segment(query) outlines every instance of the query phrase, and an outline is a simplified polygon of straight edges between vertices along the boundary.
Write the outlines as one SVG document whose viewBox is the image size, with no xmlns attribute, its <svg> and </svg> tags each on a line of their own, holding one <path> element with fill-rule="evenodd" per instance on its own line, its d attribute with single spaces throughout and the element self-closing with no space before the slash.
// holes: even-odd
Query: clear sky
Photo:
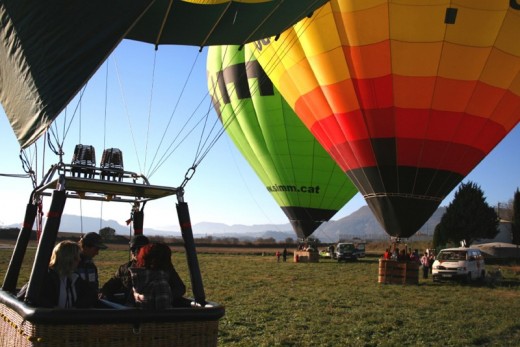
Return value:
<svg viewBox="0 0 520 347">
<path fill-rule="evenodd" d="M 125 170 L 144 173 L 154 185 L 179 186 L 195 159 L 200 139 L 214 139 L 216 130 L 211 133 L 209 129 L 221 129 L 207 93 L 206 76 L 206 48 L 200 54 L 197 47 L 161 46 L 156 53 L 151 45 L 124 40 L 88 83 L 81 101 L 74 99 L 56 121 L 56 132 L 62 139 L 70 121 L 70 127 L 64 142 L 64 163 L 70 163 L 74 147 L 78 143 L 95 146 L 98 164 L 104 148 L 116 147 L 123 151 Z M 280 224 L 289 222 L 284 214 L 225 134 L 210 149 L 186 186 L 185 200 L 189 204 L 192 223 L 215 222 L 231 225 Z M 465 179 L 479 184 L 491 205 L 510 200 L 520 183 L 520 130 L 517 126 Z M 32 185 L 29 179 L 0 177 L 0 190 L 2 197 L 0 212 L 0 226 L 22 222 Z M 123 224 L 130 214 L 129 204 L 85 201 L 68 199 L 65 213 L 115 220 Z M 18 174 L 23 173 L 19 155 L 19 146 L 4 113 L 0 109 L 1 162 L 0 173 Z M 165 228 L 178 224 L 175 209 L 176 197 L 171 197 L 147 203 L 144 210 L 146 227 Z M 40 142 L 28 152 L 39 158 L 37 169 L 39 179 L 59 159 Z M 358 193 L 333 219 L 340 219 L 366 204 Z M 151 169 L 169 146 L 174 149 L 156 171 Z M 48 210 L 51 198 L 44 198 L 44 211 Z M 453 199 L 453 192 L 440 204 L 446 205 Z M 159 144 L 165 128 L 169 128 L 160 148 Z M 183 128 L 187 119 L 191 122 Z M 172 144 L 173 137 L 179 139 Z"/>
</svg>

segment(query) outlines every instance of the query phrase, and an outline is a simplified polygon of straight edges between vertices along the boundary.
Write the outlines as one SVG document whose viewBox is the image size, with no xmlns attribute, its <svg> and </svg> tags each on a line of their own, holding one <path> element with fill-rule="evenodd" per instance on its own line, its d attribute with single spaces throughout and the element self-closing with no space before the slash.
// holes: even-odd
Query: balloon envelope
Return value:
<svg viewBox="0 0 520 347">
<path fill-rule="evenodd" d="M 72 0 L 65 1 L 55 0 L 41 1 L 37 0 L 3 0 L 0 4 L 0 100 L 21 146 L 25 148 L 37 140 L 119 43 L 124 38 L 159 44 L 178 44 L 198 46 L 218 44 L 242 44 L 260 38 L 278 34 L 323 4 L 326 0 L 247 0 L 243 1 L 221 0 Z"/>
<path fill-rule="evenodd" d="M 358 192 L 344 173 L 317 141 L 274 87 L 248 49 L 238 50 L 238 46 L 212 46 L 208 51 L 207 69 L 208 73 L 208 87 L 213 99 L 215 108 L 228 134 L 287 216 L 299 238 L 305 238 L 311 235 L 322 222 L 327 221 Z"/>
<path fill-rule="evenodd" d="M 306 125 L 357 186 L 386 232 L 392 236 L 408 237 L 414 234 L 432 214 L 445 197 L 500 141 L 518 123 L 520 116 L 520 6 L 514 1 L 395 1 L 381 0 L 367 1 L 333 0 L 311 18 L 300 22 L 276 40 L 257 41 L 255 54 L 273 82 Z"/>
</svg>

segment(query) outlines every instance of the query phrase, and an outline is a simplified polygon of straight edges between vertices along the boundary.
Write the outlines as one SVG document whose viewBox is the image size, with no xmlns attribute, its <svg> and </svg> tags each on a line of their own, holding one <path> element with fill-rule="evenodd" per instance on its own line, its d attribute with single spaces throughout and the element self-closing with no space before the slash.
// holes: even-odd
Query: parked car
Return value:
<svg viewBox="0 0 520 347">
<path fill-rule="evenodd" d="M 365 256 L 365 243 L 338 243 L 336 247 L 336 253 L 335 251 L 337 261 L 339 262 L 343 260 L 357 260 L 357 259 Z"/>
<path fill-rule="evenodd" d="M 448 280 L 463 280 L 469 282 L 476 280 L 483 280 L 485 277 L 485 264 L 484 259 L 479 249 L 471 248 L 462 247 L 458 248 L 450 248 L 441 250 L 438 254 L 432 266 L 433 281 Z"/>
</svg>

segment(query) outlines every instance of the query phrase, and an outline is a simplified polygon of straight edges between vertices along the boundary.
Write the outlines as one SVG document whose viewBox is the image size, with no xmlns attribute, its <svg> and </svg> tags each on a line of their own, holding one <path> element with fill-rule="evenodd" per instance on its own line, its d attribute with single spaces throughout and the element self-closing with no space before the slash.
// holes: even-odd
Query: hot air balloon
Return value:
<svg viewBox="0 0 520 347">
<path fill-rule="evenodd" d="M 520 47 L 518 36 L 520 29 L 520 7 L 516 1 L 416 1 L 398 2 L 386 0 L 367 1 L 333 0 L 308 19 L 300 22 L 277 39 L 259 40 L 255 45 L 255 54 L 274 84 L 306 125 L 356 185 L 380 223 L 389 235 L 404 239 L 413 235 L 433 213 L 444 198 L 501 140 L 520 120 Z"/>
<path fill-rule="evenodd" d="M 322 222 L 327 221 L 358 192 L 344 173 L 312 135 L 272 84 L 246 45 L 243 50 L 236 46 L 211 46 L 208 51 L 207 65 L 208 87 L 217 113 L 225 128 L 227 133 L 289 219 L 297 236 L 302 239 L 309 237 Z"/>
<path fill-rule="evenodd" d="M 199 46 L 222 44 L 244 44 L 253 40 L 278 34 L 325 3 L 325 0 L 140 0 L 89 1 L 83 0 L 61 1 L 8 0 L 0 2 L 0 99 L 20 144 L 24 148 L 30 145 L 43 133 L 123 38 L 156 44 L 177 44 Z"/>
</svg>

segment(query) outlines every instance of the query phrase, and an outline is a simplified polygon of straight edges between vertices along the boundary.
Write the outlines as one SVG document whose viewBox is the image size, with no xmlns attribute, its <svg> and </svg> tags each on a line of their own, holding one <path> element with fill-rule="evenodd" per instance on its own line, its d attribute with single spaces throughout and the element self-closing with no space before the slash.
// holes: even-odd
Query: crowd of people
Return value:
<svg viewBox="0 0 520 347">
<path fill-rule="evenodd" d="M 435 253 L 427 249 L 420 257 L 418 249 L 412 251 L 411 248 L 407 248 L 405 247 L 401 249 L 396 245 L 392 245 L 394 246 L 386 249 L 383 255 L 383 259 L 399 261 L 406 262 L 415 262 L 420 263 L 422 270 L 423 278 L 428 278 L 428 274 L 431 273 L 431 267 L 435 259 Z"/>
<path fill-rule="evenodd" d="M 58 243 L 53 249 L 47 272 L 44 277 L 38 301 L 34 305 L 51 308 L 92 308 L 100 305 L 100 299 L 105 299 L 127 306 L 138 307 L 144 309 L 165 309 L 175 307 L 191 307 L 191 300 L 184 298 L 186 287 L 175 269 L 171 259 L 172 254 L 169 246 L 161 242 L 151 242 L 145 235 L 135 235 L 130 242 L 130 260 L 118 267 L 113 276 L 100 287 L 98 269 L 93 258 L 98 255 L 99 251 L 107 248 L 99 234 L 94 232 L 86 233 L 78 242 L 66 240 Z M 18 298 L 24 299 L 27 288 L 26 284 L 18 294 Z"/>
</svg>

